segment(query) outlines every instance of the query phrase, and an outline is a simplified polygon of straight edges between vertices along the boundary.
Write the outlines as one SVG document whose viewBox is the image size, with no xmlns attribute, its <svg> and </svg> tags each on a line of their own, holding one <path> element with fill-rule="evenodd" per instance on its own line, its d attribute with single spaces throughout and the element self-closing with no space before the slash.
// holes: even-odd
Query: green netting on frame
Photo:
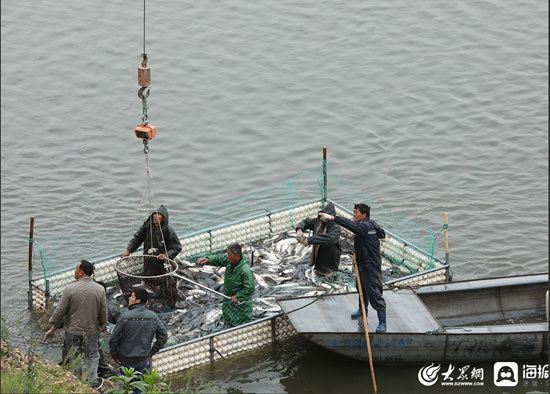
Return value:
<svg viewBox="0 0 550 394">
<path fill-rule="evenodd" d="M 321 200 L 322 190 L 322 172 L 317 168 L 308 169 L 289 179 L 268 188 L 259 190 L 230 201 L 204 209 L 183 214 L 174 217 L 170 216 L 170 223 L 179 235 L 183 235 L 216 227 L 224 224 L 236 222 L 270 212 L 276 212 L 291 208 L 307 201 Z"/>
<path fill-rule="evenodd" d="M 306 170 L 291 178 L 264 189 L 255 191 L 236 199 L 204 209 L 189 212 L 179 215 L 170 216 L 170 223 L 182 241 L 188 235 L 213 229 L 231 223 L 243 222 L 265 214 L 284 211 L 309 202 L 320 201 L 323 197 L 323 164 Z M 129 226 L 92 233 L 49 237 L 35 237 L 32 241 L 35 247 L 35 255 L 39 256 L 44 277 L 46 278 L 59 271 L 74 267 L 76 261 L 83 259 L 94 261 L 101 261 L 119 255 L 138 226 L 143 222 L 144 218 L 140 216 L 132 228 L 132 219 L 128 219 Z M 346 209 L 352 209 L 354 203 L 359 201 L 366 202 L 372 206 L 371 216 L 387 230 L 426 252 L 433 257 L 435 253 L 436 235 L 431 227 L 413 222 L 386 209 L 378 203 L 367 197 L 343 177 L 334 172 L 328 168 L 328 198 Z M 296 221 L 291 217 L 286 226 L 286 230 L 292 230 Z M 170 207 L 172 212 L 177 209 Z"/>
<path fill-rule="evenodd" d="M 309 201 L 321 200 L 322 190 L 322 171 L 320 166 L 303 171 L 291 178 L 264 189 L 253 192 L 233 200 L 204 209 L 189 212 L 179 215 L 170 215 L 170 224 L 182 240 L 188 234 L 208 230 L 229 223 L 244 221 L 252 217 L 271 212 L 279 212 Z M 78 260 L 85 259 L 92 261 L 97 261 L 110 257 L 116 256 L 123 251 L 134 231 L 142 224 L 144 217 L 139 217 L 132 228 L 131 224 L 133 218 L 129 219 L 128 227 L 114 228 L 98 232 L 63 236 L 41 237 L 35 237 L 32 241 L 40 258 L 42 271 L 45 278 L 58 271 L 73 267 Z M 294 226 L 291 220 L 289 230 Z"/>
</svg>

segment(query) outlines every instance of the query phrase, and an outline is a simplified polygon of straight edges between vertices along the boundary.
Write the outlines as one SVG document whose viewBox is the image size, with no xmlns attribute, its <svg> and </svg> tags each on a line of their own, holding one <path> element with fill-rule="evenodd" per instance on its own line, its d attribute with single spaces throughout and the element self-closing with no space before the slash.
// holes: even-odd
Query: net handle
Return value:
<svg viewBox="0 0 550 394">
<path fill-rule="evenodd" d="M 223 297 L 226 299 L 231 300 L 231 298 L 221 293 L 207 287 L 201 284 L 184 277 L 179 275 L 174 272 L 171 275 L 184 280 L 202 288 L 213 293 Z"/>
<path fill-rule="evenodd" d="M 144 258 L 147 257 L 157 257 L 155 256 L 141 255 L 143 256 L 129 256 L 121 258 L 115 265 L 115 269 L 119 274 L 139 279 L 156 279 L 165 277 L 172 276 L 176 277 L 191 283 L 206 290 L 222 297 L 226 299 L 231 300 L 231 298 L 217 291 L 203 285 L 187 278 L 179 275 L 176 272 L 178 268 L 178 264 L 174 261 L 169 259 L 165 259 L 165 261 L 168 261 L 173 269 L 171 271 L 164 274 L 155 276 L 151 276 L 135 275 L 127 273 L 119 269 L 119 264 L 127 260 L 132 260 L 138 257 Z"/>
</svg>

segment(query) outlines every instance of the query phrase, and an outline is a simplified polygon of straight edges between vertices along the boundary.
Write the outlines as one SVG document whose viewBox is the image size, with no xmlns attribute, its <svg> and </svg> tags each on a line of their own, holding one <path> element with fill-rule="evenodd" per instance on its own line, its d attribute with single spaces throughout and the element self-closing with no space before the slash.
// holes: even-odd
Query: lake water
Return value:
<svg viewBox="0 0 550 394">
<path fill-rule="evenodd" d="M 451 260 L 456 279 L 548 272 L 548 3 L 540 1 L 347 1 L 309 1 L 248 2 L 240 0 L 188 2 L 170 1 L 147 3 L 146 47 L 152 72 L 149 119 L 158 128 L 157 136 L 151 143 L 151 161 L 157 197 L 174 214 L 209 207 L 279 182 L 320 163 L 322 145 L 327 145 L 329 165 L 367 195 L 389 209 L 416 222 L 439 227 L 448 211 Z M 28 217 L 36 215 L 36 236 L 75 234 L 131 225 L 145 181 L 142 146 L 132 133 L 141 116 L 136 75 L 142 49 L 142 2 L 116 1 L 93 2 L 8 0 L 1 3 L 2 202 L 1 206 L 2 314 L 28 320 L 26 305 Z M 318 392 L 323 389 L 356 392 L 369 389 L 368 366 L 330 354 L 299 339 L 196 372 L 224 391 Z M 423 392 L 414 368 L 383 368 L 376 373 L 380 389 L 389 392 Z"/>
</svg>

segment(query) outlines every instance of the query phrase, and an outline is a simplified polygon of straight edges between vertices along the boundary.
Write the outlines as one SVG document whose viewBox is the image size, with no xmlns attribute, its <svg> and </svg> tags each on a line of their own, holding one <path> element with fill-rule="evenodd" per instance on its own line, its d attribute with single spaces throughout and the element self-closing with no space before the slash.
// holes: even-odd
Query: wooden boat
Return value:
<svg viewBox="0 0 550 394">
<path fill-rule="evenodd" d="M 369 309 L 367 322 L 374 363 L 414 363 L 433 362 L 537 359 L 548 355 L 548 319 L 545 313 L 546 293 L 548 286 L 548 274 L 528 275 L 461 281 L 410 288 L 385 288 L 384 295 L 387 306 L 387 333 L 374 333 L 378 321 L 375 310 Z M 353 321 L 349 315 L 357 309 L 358 301 L 357 293 L 342 294 L 317 297 L 305 297 L 280 300 L 279 304 L 290 320 L 297 332 L 317 344 L 337 353 L 360 360 L 368 361 L 362 318 Z"/>
</svg>

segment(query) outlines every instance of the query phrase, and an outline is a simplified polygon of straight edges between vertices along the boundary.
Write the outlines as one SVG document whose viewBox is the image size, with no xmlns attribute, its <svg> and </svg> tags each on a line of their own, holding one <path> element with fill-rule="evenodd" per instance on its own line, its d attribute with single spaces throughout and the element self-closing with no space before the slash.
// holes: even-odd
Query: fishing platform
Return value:
<svg viewBox="0 0 550 394">
<path fill-rule="evenodd" d="M 229 243 L 238 242 L 247 250 L 248 246 L 293 230 L 296 224 L 305 218 L 317 216 L 318 211 L 328 202 L 334 203 L 337 215 L 351 218 L 353 204 L 362 201 L 371 205 L 371 217 L 385 229 L 387 236 L 381 244 L 384 281 L 386 285 L 409 287 L 446 282 L 452 278 L 449 262 L 435 254 L 443 244 L 446 225 L 436 228 L 414 222 L 390 211 L 367 197 L 343 177 L 331 170 L 330 197 L 327 191 L 328 168 L 325 153 L 322 164 L 263 190 L 257 190 L 242 197 L 208 209 L 170 216 L 170 225 L 177 233 L 182 245 L 182 252 L 173 260 L 183 268 L 185 262 L 212 253 L 223 252 Z M 65 287 L 72 282 L 75 262 L 85 258 L 95 264 L 94 278 L 111 286 L 119 286 L 116 265 L 120 260 L 120 254 L 136 227 L 125 227 L 87 234 L 47 237 L 38 237 L 33 235 L 32 218 L 29 242 L 29 308 L 48 314 L 59 299 Z M 211 332 L 198 331 L 197 336 L 185 337 L 166 347 L 153 357 L 155 368 L 165 374 L 178 372 L 197 365 L 215 362 L 233 355 L 285 340 L 298 334 L 291 320 L 298 316 L 290 313 L 290 318 L 278 307 L 248 323 L 227 329 L 219 328 Z M 314 286 L 316 296 L 336 292 L 329 287 L 339 280 L 344 293 L 355 289 L 355 276 L 352 270 L 342 270 L 328 282 L 321 278 L 313 283 L 284 283 L 285 293 L 275 287 L 271 294 L 257 292 L 253 300 L 254 310 L 258 309 L 267 295 L 275 299 L 304 296 L 304 288 Z M 423 329 L 434 329 L 435 323 L 424 316 L 413 316 L 412 310 L 421 306 L 410 296 L 402 295 L 399 302 L 392 302 L 392 292 L 385 292 L 391 305 L 388 320 L 390 330 L 405 330 L 416 324 Z M 187 311 L 176 310 L 166 312 L 163 317 L 168 330 L 174 332 L 186 331 L 187 327 L 169 326 L 179 315 L 194 313 L 205 316 L 214 309 L 221 309 L 221 300 Z M 346 300 L 337 320 L 344 326 L 352 329 L 349 313 L 357 306 L 357 293 L 341 296 Z M 396 320 L 396 316 L 408 308 L 397 304 L 407 299 L 411 312 L 406 319 Z M 40 276 L 33 271 L 32 257 L 40 256 Z M 350 242 L 352 233 L 342 228 L 342 239 Z M 331 308 L 330 297 L 314 308 L 324 305 Z M 316 318 L 310 323 L 327 324 Z"/>
</svg>

